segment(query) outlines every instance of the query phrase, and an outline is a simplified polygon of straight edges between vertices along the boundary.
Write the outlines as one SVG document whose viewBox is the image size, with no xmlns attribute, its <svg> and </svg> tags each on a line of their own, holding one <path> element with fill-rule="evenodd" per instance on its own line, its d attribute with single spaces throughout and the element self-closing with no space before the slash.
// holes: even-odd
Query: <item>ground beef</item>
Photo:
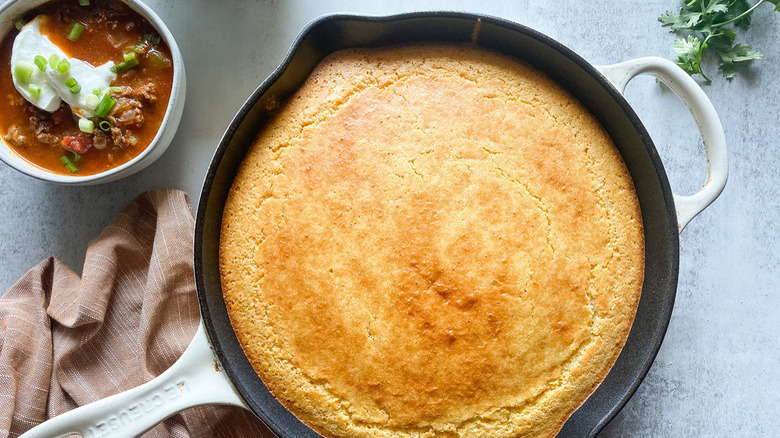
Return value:
<svg viewBox="0 0 780 438">
<path fill-rule="evenodd" d="M 91 147 L 102 149 L 115 145 L 121 147 L 135 146 L 139 140 L 130 128 L 139 126 L 144 123 L 144 104 L 156 102 L 157 98 L 155 85 L 151 82 L 139 87 L 122 86 L 120 92 L 114 95 L 116 102 L 111 112 L 106 118 L 112 125 L 110 132 L 103 132 L 96 128 L 92 135 L 81 133 L 60 138 L 52 134 L 52 127 L 60 124 L 73 117 L 70 107 L 64 103 L 53 114 L 43 111 L 32 105 L 28 104 L 25 109 L 30 115 L 30 130 L 38 141 L 47 144 L 61 146 L 66 149 L 78 153 L 84 153 Z M 24 144 L 25 138 L 17 128 L 10 131 L 4 136 L 5 140 L 18 147 Z"/>
<path fill-rule="evenodd" d="M 111 112 L 106 118 L 113 125 L 110 132 L 111 139 L 115 145 L 122 147 L 131 146 L 137 144 L 138 139 L 129 128 L 133 126 L 141 126 L 144 122 L 144 116 L 143 109 L 145 104 L 154 102 L 158 99 L 155 93 L 156 89 L 154 83 L 146 83 L 148 84 L 135 88 L 127 86 L 122 86 L 120 92 L 115 95 L 116 102 Z"/>
<path fill-rule="evenodd" d="M 30 128 L 39 142 L 54 145 L 58 144 L 60 141 L 55 135 L 49 134 L 53 123 L 49 115 L 44 113 L 43 115 L 39 114 L 35 114 L 29 117 Z"/>
<path fill-rule="evenodd" d="M 115 145 L 122 147 L 134 146 L 138 143 L 138 139 L 131 131 L 115 126 L 111 127 L 111 137 Z"/>
<path fill-rule="evenodd" d="M 25 109 L 30 114 L 29 121 L 30 130 L 39 142 L 53 145 L 60 144 L 61 139 L 51 133 L 53 131 L 52 127 L 61 123 L 73 117 L 70 109 L 64 102 L 55 112 L 51 113 L 41 110 L 29 103 Z"/>
<path fill-rule="evenodd" d="M 125 92 L 132 93 L 130 87 L 123 87 L 123 92 L 115 98 L 117 102 L 111 112 L 106 118 L 112 124 L 111 132 L 111 137 L 114 144 L 121 147 L 125 147 L 135 145 L 138 140 L 128 128 L 132 126 L 139 126 L 144 123 L 143 107 L 143 103 L 133 98 L 125 96 Z"/>
<path fill-rule="evenodd" d="M 96 9 L 98 10 L 95 14 L 97 22 L 101 24 L 110 26 L 112 29 L 116 29 L 119 25 L 119 21 L 116 16 L 123 14 L 123 9 L 119 6 L 112 3 L 114 2 L 110 2 L 103 5 L 106 7 Z"/>
<path fill-rule="evenodd" d="M 19 128 L 17 126 L 13 126 L 9 131 L 3 138 L 9 143 L 11 143 L 15 148 L 20 148 L 24 146 L 25 138 L 20 132 Z"/>
<path fill-rule="evenodd" d="M 51 119 L 54 125 L 57 125 L 65 121 L 70 118 L 74 118 L 72 112 L 70 108 L 67 104 L 63 103 L 56 111 L 51 114 Z"/>
<path fill-rule="evenodd" d="M 108 146 L 112 141 L 112 137 L 100 130 L 95 130 L 93 137 L 93 145 L 97 150 L 103 149 Z"/>
<path fill-rule="evenodd" d="M 9 94 L 8 97 L 8 102 L 7 102 L 9 106 L 20 106 L 25 105 L 26 101 L 25 100 L 20 94 L 16 93 L 12 94 Z"/>
<path fill-rule="evenodd" d="M 135 100 L 144 103 L 151 103 L 156 102 L 157 98 L 155 93 L 156 89 L 155 84 L 151 83 L 147 83 L 145 85 L 134 88 L 126 86 L 121 87 L 121 92 L 118 94 L 122 97 Z"/>
<path fill-rule="evenodd" d="M 113 126 L 132 125 L 140 125 L 144 122 L 143 110 L 143 103 L 137 100 L 119 95 L 116 99 L 116 103 L 111 112 L 107 117 Z M 122 87 L 126 89 L 130 87 Z"/>
</svg>

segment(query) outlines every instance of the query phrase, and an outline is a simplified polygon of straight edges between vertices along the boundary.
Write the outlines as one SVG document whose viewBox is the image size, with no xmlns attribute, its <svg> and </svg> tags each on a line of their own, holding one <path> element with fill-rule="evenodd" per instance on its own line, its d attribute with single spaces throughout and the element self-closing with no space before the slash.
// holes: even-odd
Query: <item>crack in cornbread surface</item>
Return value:
<svg viewBox="0 0 780 438">
<path fill-rule="evenodd" d="M 324 60 L 257 138 L 241 166 L 224 208 L 220 245 L 220 268 L 224 295 L 233 328 L 253 367 L 275 396 L 300 419 L 326 437 L 482 437 L 554 436 L 568 417 L 598 385 L 616 359 L 631 326 L 643 281 L 644 247 L 641 218 L 631 179 L 609 136 L 583 106 L 543 74 L 512 59 L 468 45 L 417 45 L 337 52 Z"/>
</svg>

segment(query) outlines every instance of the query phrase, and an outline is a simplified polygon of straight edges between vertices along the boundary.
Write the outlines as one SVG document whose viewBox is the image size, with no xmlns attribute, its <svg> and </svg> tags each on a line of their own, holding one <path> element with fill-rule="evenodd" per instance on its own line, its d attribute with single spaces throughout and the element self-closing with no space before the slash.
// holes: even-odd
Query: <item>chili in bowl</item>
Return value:
<svg viewBox="0 0 780 438">
<path fill-rule="evenodd" d="M 181 118 L 184 103 L 185 75 L 181 54 L 169 30 L 152 10 L 137 0 L 15 0 L 0 8 L 0 94 L 3 110 L 0 114 L 0 159 L 21 172 L 40 179 L 64 184 L 85 185 L 112 181 L 139 171 L 160 157 L 172 140 Z"/>
</svg>

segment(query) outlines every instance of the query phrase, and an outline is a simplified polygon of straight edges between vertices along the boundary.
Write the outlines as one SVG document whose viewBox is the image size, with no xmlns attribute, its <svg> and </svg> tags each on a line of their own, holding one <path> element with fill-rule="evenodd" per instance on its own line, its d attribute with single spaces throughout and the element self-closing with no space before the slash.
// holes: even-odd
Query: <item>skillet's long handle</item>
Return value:
<svg viewBox="0 0 780 438">
<path fill-rule="evenodd" d="M 234 390 L 227 377 L 219 366 L 208 342 L 201 323 L 191 343 L 179 359 L 167 370 L 156 378 L 140 386 L 67 412 L 43 423 L 23 434 L 20 438 L 48 438 L 63 437 L 72 434 L 79 434 L 87 438 L 98 437 L 137 437 L 171 415 L 190 407 L 205 404 L 225 404 L 246 407 Z"/>
<path fill-rule="evenodd" d="M 644 57 L 612 65 L 596 67 L 623 93 L 628 82 L 638 74 L 649 74 L 656 77 L 670 88 L 686 105 L 695 119 L 703 141 L 708 165 L 708 176 L 702 188 L 691 196 L 673 195 L 678 219 L 678 227 L 681 232 L 689 221 L 708 206 L 720 195 L 727 181 L 728 171 L 726 143 L 724 131 L 715 109 L 700 86 L 686 73 L 671 61 L 658 57 Z"/>
</svg>

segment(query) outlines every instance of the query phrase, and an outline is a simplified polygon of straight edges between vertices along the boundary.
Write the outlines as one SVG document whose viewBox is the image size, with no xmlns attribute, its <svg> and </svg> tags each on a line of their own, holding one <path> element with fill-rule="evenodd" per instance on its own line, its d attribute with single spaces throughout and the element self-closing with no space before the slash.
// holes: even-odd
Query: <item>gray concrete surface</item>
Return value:
<svg viewBox="0 0 780 438">
<path fill-rule="evenodd" d="M 670 328 L 653 368 L 633 399 L 600 436 L 605 437 L 780 437 L 780 377 L 780 296 L 777 292 L 780 275 L 778 243 L 779 178 L 780 60 L 780 15 L 763 6 L 754 15 L 752 28 L 745 38 L 767 55 L 748 72 L 728 82 L 713 72 L 714 83 L 703 87 L 721 116 L 728 140 L 731 176 L 722 196 L 682 232 L 679 290 Z M 169 187 L 183 189 L 196 199 L 215 145 L 243 100 L 279 63 L 298 31 L 311 19 L 328 12 L 383 14 L 425 9 L 463 10 L 499 16 L 528 25 L 557 39 L 594 64 L 607 64 L 645 55 L 672 56 L 673 36 L 655 20 L 661 13 L 678 5 L 678 0 L 649 0 L 644 2 L 559 0 L 555 2 L 517 1 L 358 1 L 148 0 L 149 5 L 164 18 L 181 46 L 188 70 L 188 97 L 180 129 L 171 147 L 159 161 L 138 174 L 113 184 L 81 188 L 57 186 L 30 179 L 0 162 L 0 291 L 5 290 L 32 265 L 53 254 L 79 272 L 87 244 L 129 201 L 145 190 Z M 695 192 L 705 179 L 705 159 L 693 121 L 682 104 L 651 78 L 639 78 L 630 84 L 626 94 L 651 134 L 661 154 L 674 189 L 683 194 Z"/>
</svg>

